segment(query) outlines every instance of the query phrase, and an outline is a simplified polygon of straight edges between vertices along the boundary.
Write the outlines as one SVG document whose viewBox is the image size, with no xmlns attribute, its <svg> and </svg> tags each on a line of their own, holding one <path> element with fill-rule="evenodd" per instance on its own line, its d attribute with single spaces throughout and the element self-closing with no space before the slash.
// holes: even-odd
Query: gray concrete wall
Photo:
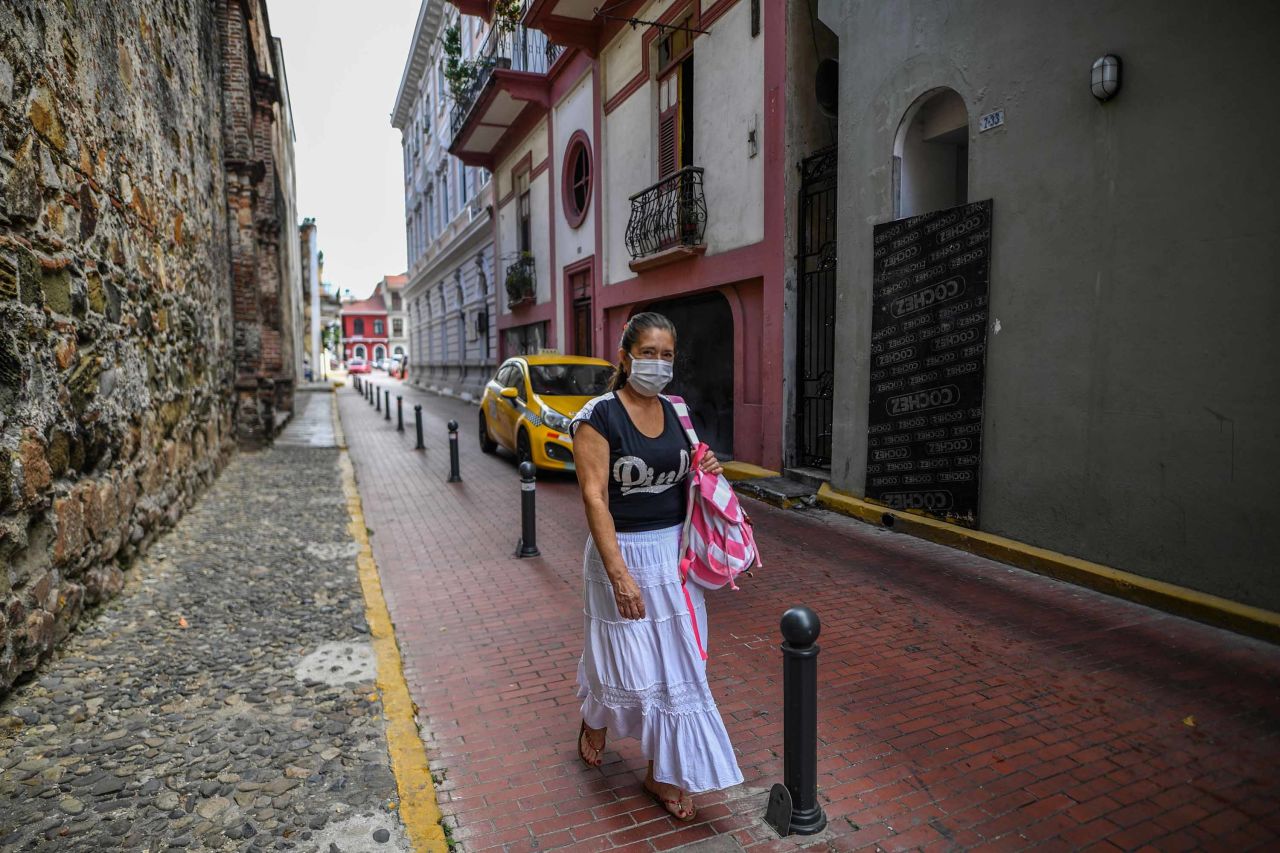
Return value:
<svg viewBox="0 0 1280 853">
<path fill-rule="evenodd" d="M 1191 2 L 903 2 L 824 2 L 822 12 L 841 40 L 840 185 L 840 295 L 833 485 L 862 494 L 866 448 L 872 225 L 893 219 L 892 150 L 900 120 L 916 99 L 938 86 L 961 94 L 970 112 L 968 200 L 995 200 L 980 526 L 987 531 L 1274 610 L 1280 610 L 1280 514 L 1272 495 L 1280 466 L 1280 337 L 1280 168 L 1273 152 L 1280 124 L 1270 99 L 1280 75 L 1280 6 L 1260 1 L 1207 5 Z M 1089 65 L 1106 52 L 1123 57 L 1122 91 L 1105 105 L 1089 93 Z M 979 134 L 976 119 L 998 108 L 1007 114 L 1004 127 Z"/>
</svg>

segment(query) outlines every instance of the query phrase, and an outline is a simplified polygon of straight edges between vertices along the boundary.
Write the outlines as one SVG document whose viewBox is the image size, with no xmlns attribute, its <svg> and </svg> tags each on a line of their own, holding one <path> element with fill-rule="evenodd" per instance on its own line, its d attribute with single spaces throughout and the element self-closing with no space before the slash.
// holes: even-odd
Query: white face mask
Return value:
<svg viewBox="0 0 1280 853">
<path fill-rule="evenodd" d="M 662 359 L 639 359 L 633 358 L 628 377 L 628 383 L 632 389 L 643 396 L 650 397 L 660 394 L 673 377 L 673 363 Z"/>
</svg>

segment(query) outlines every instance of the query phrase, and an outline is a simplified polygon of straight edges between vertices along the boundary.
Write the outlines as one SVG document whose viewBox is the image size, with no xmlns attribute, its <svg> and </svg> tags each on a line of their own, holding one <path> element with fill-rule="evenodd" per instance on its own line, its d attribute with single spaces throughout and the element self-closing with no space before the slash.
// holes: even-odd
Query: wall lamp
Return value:
<svg viewBox="0 0 1280 853">
<path fill-rule="evenodd" d="M 1094 61 L 1091 68 L 1091 92 L 1101 103 L 1113 98 L 1120 88 L 1121 61 L 1118 56 L 1107 54 Z"/>
</svg>

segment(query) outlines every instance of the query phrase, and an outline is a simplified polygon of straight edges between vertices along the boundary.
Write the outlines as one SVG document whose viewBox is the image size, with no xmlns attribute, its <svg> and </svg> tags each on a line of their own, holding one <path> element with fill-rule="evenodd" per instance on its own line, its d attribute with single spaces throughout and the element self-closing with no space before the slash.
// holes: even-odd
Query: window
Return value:
<svg viewBox="0 0 1280 853">
<path fill-rule="evenodd" d="M 658 93 L 657 148 L 658 178 L 662 179 L 683 168 L 692 164 L 693 142 L 693 33 L 686 30 L 672 30 L 658 42 Z M 692 17 L 687 17 L 678 25 L 685 28 L 692 26 Z"/>
<path fill-rule="evenodd" d="M 364 345 L 357 345 L 354 349 L 354 356 L 361 359 L 365 359 L 367 350 Z"/>
<path fill-rule="evenodd" d="M 546 337 L 546 322 L 539 322 L 506 329 L 506 347 L 509 352 L 524 354 L 536 353 L 543 348 Z"/>
<path fill-rule="evenodd" d="M 403 310 L 402 298 L 400 293 L 391 293 L 392 311 L 399 311 Z"/>
<path fill-rule="evenodd" d="M 375 361 L 382 361 L 385 357 L 385 347 L 379 345 L 374 348 L 374 357 Z"/>
<path fill-rule="evenodd" d="M 400 318 L 394 318 L 392 321 L 393 337 L 403 337 L 403 320 Z"/>
<path fill-rule="evenodd" d="M 384 335 L 385 326 L 383 320 L 373 320 L 373 334 L 375 337 Z"/>
<path fill-rule="evenodd" d="M 434 199 L 434 187 L 429 187 L 426 194 L 427 219 L 428 233 L 428 243 L 434 240 L 438 230 L 436 220 L 436 213 Z"/>
<path fill-rule="evenodd" d="M 565 163 L 561 171 L 562 177 L 562 199 L 565 215 L 571 227 L 579 227 L 585 219 L 591 196 L 591 166 L 590 151 L 586 134 L 582 131 L 577 131 L 571 138 L 566 151 Z"/>
<path fill-rule="evenodd" d="M 436 71 L 436 95 L 437 107 L 442 110 L 446 95 L 445 94 L 445 60 L 441 58 Z"/>
<path fill-rule="evenodd" d="M 353 336 L 364 336 L 365 331 L 363 318 L 355 318 L 353 321 Z"/>
<path fill-rule="evenodd" d="M 440 179 L 441 185 L 443 215 L 441 225 L 442 231 L 452 219 L 452 210 L 450 206 L 450 199 L 448 183 L 448 176 L 447 171 L 442 174 Z"/>
<path fill-rule="evenodd" d="M 530 366 L 530 378 L 534 393 L 541 395 L 558 396 L 596 396 L 605 392 L 613 374 L 613 367 L 590 364 L 545 364 Z"/>
<path fill-rule="evenodd" d="M 968 121 L 967 110 L 962 97 L 952 89 L 938 89 L 926 94 L 909 108 L 899 127 L 893 151 L 893 190 L 895 218 L 903 218 L 967 203 Z"/>
<path fill-rule="evenodd" d="M 523 369 L 517 361 L 509 364 L 502 370 L 505 374 L 505 378 L 500 378 L 500 381 L 503 386 L 517 389 L 518 393 L 518 399 L 523 401 L 526 397 L 526 385 Z"/>
<path fill-rule="evenodd" d="M 528 172 L 514 176 L 514 182 L 518 198 L 517 248 L 520 253 L 531 253 L 531 209 Z"/>
</svg>

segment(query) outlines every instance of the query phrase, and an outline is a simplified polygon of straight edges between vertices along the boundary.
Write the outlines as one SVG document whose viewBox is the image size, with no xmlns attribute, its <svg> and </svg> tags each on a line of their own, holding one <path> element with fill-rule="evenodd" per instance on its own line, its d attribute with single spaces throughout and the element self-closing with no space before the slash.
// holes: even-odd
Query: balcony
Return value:
<svg viewBox="0 0 1280 853">
<path fill-rule="evenodd" d="M 491 29 L 481 50 L 468 64 L 473 76 L 464 91 L 456 92 L 450 117 L 451 143 L 449 151 L 468 165 L 493 168 L 494 153 L 506 132 L 514 126 L 530 125 L 548 109 L 551 100 L 547 73 L 563 51 L 562 46 L 550 42 L 544 33 L 519 25 L 508 28 L 495 24 Z"/>
<path fill-rule="evenodd" d="M 613 0 L 607 3 L 596 0 L 530 0 L 523 19 L 525 23 L 546 33 L 558 43 L 579 48 L 594 57 L 611 36 L 622 27 L 629 25 L 629 19 L 638 13 L 645 4 L 645 0 Z M 712 4 L 703 3 L 704 7 Z"/>
<path fill-rule="evenodd" d="M 526 251 L 504 257 L 510 262 L 506 269 L 505 286 L 508 299 L 507 304 L 510 309 L 536 300 L 536 277 L 534 256 Z"/>
<path fill-rule="evenodd" d="M 633 271 L 640 271 L 691 256 L 703 254 L 706 249 L 704 238 L 707 210 L 703 189 L 703 168 L 690 166 L 682 169 L 630 197 L 631 209 L 625 236 L 626 246 L 632 258 L 630 266 Z"/>
</svg>

